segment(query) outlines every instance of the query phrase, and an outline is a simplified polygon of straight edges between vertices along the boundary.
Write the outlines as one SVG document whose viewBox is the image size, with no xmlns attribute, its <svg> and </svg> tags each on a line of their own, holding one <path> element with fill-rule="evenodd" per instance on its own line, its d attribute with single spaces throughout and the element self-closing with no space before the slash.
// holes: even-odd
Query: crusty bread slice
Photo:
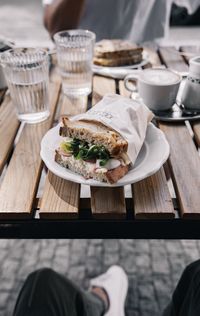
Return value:
<svg viewBox="0 0 200 316">
<path fill-rule="evenodd" d="M 102 168 L 102 172 L 95 172 L 94 168 L 87 168 L 88 162 L 85 161 L 80 159 L 81 160 L 76 160 L 73 156 L 67 157 L 66 156 L 64 160 L 58 151 L 56 151 L 55 157 L 55 161 L 62 166 L 71 170 L 72 171 L 81 175 L 85 178 L 87 179 L 91 178 L 98 181 L 102 182 L 106 182 L 112 184 L 114 184 L 128 172 L 129 168 L 127 165 L 123 166 L 121 165 L 114 169 L 108 170 L 107 171 L 103 169 Z M 89 164 L 92 165 L 94 164 Z"/>
<path fill-rule="evenodd" d="M 124 40 L 115 39 L 111 40 L 105 39 L 96 43 L 94 53 L 95 53 L 95 57 L 106 58 L 111 58 L 126 57 L 128 56 L 141 54 L 143 50 L 143 48 L 138 46 L 137 44 Z"/>
<path fill-rule="evenodd" d="M 64 137 L 77 138 L 77 139 L 87 141 L 88 143 L 92 143 L 98 145 L 104 145 L 111 155 L 117 156 L 124 152 L 127 152 L 128 146 L 128 142 L 122 138 L 120 134 L 113 130 L 107 127 L 101 123 L 96 121 L 86 121 L 88 120 L 73 121 L 69 120 L 66 116 L 62 118 L 63 125 L 60 129 L 60 135 Z"/>
<path fill-rule="evenodd" d="M 94 57 L 93 62 L 94 64 L 102 66 L 106 66 L 110 67 L 119 66 L 132 65 L 138 63 L 140 63 L 142 60 L 142 54 L 140 54 L 136 55 L 123 57 L 118 56 L 114 58 L 115 57 L 109 58 L 104 58 Z"/>
</svg>

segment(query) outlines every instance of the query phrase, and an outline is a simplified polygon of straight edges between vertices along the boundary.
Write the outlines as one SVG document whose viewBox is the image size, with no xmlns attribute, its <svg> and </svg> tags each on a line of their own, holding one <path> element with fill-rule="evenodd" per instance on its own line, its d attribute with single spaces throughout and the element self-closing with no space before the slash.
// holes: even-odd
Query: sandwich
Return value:
<svg viewBox="0 0 200 316">
<path fill-rule="evenodd" d="M 65 116 L 62 120 L 62 125 L 59 132 L 63 139 L 60 144 L 55 153 L 55 161 L 62 166 L 71 170 L 72 171 L 81 175 L 86 179 L 90 178 L 99 181 L 114 184 L 128 172 L 131 162 L 127 154 L 128 143 L 120 134 L 101 123 L 96 121 L 78 120 L 74 121 L 70 120 Z"/>
<path fill-rule="evenodd" d="M 107 40 L 105 39 L 100 41 L 95 44 L 94 55 L 94 64 L 104 66 L 117 66 L 130 65 L 138 63 L 142 61 L 142 56 L 143 48 L 138 46 L 134 43 L 128 41 L 122 40 Z"/>
</svg>

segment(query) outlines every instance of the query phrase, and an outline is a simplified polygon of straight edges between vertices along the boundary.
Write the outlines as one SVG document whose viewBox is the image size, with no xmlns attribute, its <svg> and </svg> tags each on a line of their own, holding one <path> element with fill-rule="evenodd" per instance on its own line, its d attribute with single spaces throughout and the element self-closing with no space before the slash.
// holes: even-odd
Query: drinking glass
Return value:
<svg viewBox="0 0 200 316">
<path fill-rule="evenodd" d="M 48 87 L 49 81 L 49 60 L 47 52 L 45 50 L 33 48 L 14 48 L 2 54 L 0 59 L 11 95 L 11 98 L 15 106 L 19 120 L 29 123 L 37 123 L 47 119 L 50 113 L 49 110 L 49 97 L 48 93 L 49 91 Z"/>
<path fill-rule="evenodd" d="M 54 35 L 54 39 L 56 44 L 57 55 L 60 72 L 62 79 L 62 86 L 64 94 L 69 96 L 76 97 L 83 95 L 89 95 L 92 89 L 92 69 L 93 55 L 95 39 L 96 38 L 95 34 L 87 30 L 68 30 L 59 32 Z"/>
</svg>

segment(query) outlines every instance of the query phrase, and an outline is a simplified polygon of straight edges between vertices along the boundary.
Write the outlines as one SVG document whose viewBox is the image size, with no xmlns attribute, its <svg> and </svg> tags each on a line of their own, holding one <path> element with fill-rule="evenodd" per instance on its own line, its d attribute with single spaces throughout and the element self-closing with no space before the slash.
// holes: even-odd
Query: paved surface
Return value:
<svg viewBox="0 0 200 316">
<path fill-rule="evenodd" d="M 131 316 L 147 316 L 151 315 L 156 316 L 161 315 L 161 312 L 168 302 L 177 281 L 186 265 L 194 260 L 198 259 L 200 255 L 200 241 L 186 241 L 140 240 L 0 240 L 0 316 L 11 316 L 14 304 L 19 290 L 28 274 L 34 270 L 43 267 L 51 267 L 57 271 L 67 276 L 86 289 L 89 279 L 103 272 L 112 264 L 120 264 L 127 272 L 129 279 L 129 292 L 126 307 L 126 315 Z"/>
</svg>

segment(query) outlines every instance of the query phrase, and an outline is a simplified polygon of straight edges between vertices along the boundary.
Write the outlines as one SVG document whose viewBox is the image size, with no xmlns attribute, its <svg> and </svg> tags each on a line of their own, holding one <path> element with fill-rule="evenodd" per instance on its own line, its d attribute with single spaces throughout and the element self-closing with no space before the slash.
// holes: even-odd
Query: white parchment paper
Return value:
<svg viewBox="0 0 200 316">
<path fill-rule="evenodd" d="M 98 121 L 111 128 L 118 132 L 128 143 L 128 155 L 133 164 L 135 161 L 144 141 L 146 133 L 147 125 L 151 121 L 153 117 L 153 113 L 140 101 L 136 101 L 129 98 L 125 97 L 115 94 L 106 94 L 101 101 L 97 103 L 94 107 L 85 113 L 74 116 L 71 120 L 79 120 Z"/>
</svg>

